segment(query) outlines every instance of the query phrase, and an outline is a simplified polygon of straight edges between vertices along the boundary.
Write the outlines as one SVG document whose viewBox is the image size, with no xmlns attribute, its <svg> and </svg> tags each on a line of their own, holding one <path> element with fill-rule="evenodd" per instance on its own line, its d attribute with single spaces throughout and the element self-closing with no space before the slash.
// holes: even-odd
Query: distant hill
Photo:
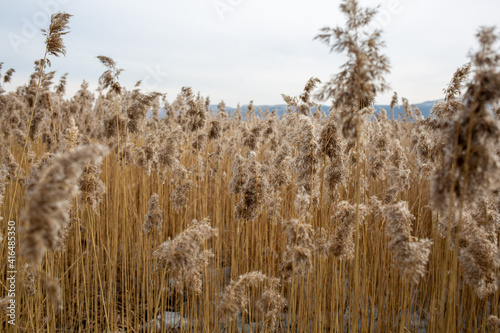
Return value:
<svg viewBox="0 0 500 333">
<path fill-rule="evenodd" d="M 426 118 L 430 115 L 430 112 L 434 104 L 435 103 L 439 101 L 437 100 L 433 101 L 428 101 L 416 104 L 411 104 L 411 105 L 418 107 L 425 119 Z M 382 108 L 385 109 L 389 116 L 391 115 L 390 105 L 376 105 L 374 106 L 377 112 L 379 112 Z M 404 110 L 403 108 L 400 104 L 399 106 L 394 108 L 394 113 L 397 119 L 398 112 L 404 115 Z"/>
<path fill-rule="evenodd" d="M 269 111 L 275 110 L 280 118 L 286 112 L 287 108 L 286 104 L 277 104 L 273 105 L 255 105 L 255 108 L 258 112 L 259 106 L 264 112 L 268 107 Z M 419 108 L 423 116 L 426 118 L 430 115 L 430 111 L 436 101 L 427 101 L 422 103 L 410 104 Z M 382 109 L 385 109 L 389 117 L 391 116 L 390 105 L 373 105 L 377 113 Z M 404 115 L 404 108 L 400 105 L 394 108 L 394 112 L 397 119 L 398 114 L 400 113 Z M 226 106 L 226 110 L 233 116 L 237 108 L 235 107 Z M 248 105 L 241 106 L 241 111 L 244 119 L 244 117 L 248 109 Z M 329 115 L 330 106 L 322 105 L 322 111 Z M 217 105 L 210 105 L 210 109 L 215 113 L 217 112 Z M 164 112 L 162 108 L 160 111 L 160 117 L 164 117 Z"/>
<path fill-rule="evenodd" d="M 258 110 L 259 106 L 264 112 L 268 107 L 269 111 L 276 110 L 279 117 L 280 117 L 286 112 L 287 108 L 286 104 L 277 104 L 273 105 L 255 105 L 255 109 Z M 426 118 L 430 115 L 430 112 L 433 106 L 436 101 L 426 101 L 426 102 L 414 104 L 410 104 L 419 108 L 423 116 Z M 391 116 L 390 105 L 375 105 L 374 107 L 377 113 L 382 109 L 385 109 L 388 115 Z M 394 108 L 394 112 L 397 119 L 398 113 L 404 114 L 404 108 L 400 105 Z M 226 110 L 232 115 L 233 115 L 237 108 L 233 107 L 226 106 Z M 322 105 L 322 111 L 328 114 L 329 112 L 330 106 Z M 244 116 L 248 109 L 248 105 L 241 106 L 241 111 Z M 209 105 L 213 112 L 217 112 L 217 105 Z"/>
</svg>

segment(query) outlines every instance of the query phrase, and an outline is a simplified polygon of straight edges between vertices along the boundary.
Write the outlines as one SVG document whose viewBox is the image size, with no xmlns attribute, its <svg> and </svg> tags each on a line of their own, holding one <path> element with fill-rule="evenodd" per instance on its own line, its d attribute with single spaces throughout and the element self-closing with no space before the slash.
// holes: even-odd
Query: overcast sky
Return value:
<svg viewBox="0 0 500 333">
<path fill-rule="evenodd" d="M 39 30 L 49 26 L 49 12 L 63 11 L 74 15 L 69 22 L 71 32 L 63 38 L 68 51 L 66 57 L 51 57 L 52 69 L 57 71 L 56 79 L 68 71 L 68 93 L 73 94 L 85 78 L 95 90 L 99 77 L 105 69 L 95 57 L 99 55 L 111 56 L 124 71 L 119 81 L 130 90 L 137 80 L 143 80 L 144 90 L 165 92 L 169 101 L 173 100 L 183 86 L 191 86 L 193 90 L 209 96 L 214 104 L 223 99 L 227 105 L 246 104 L 252 99 L 257 104 L 283 104 L 281 94 L 298 95 L 309 78 L 313 76 L 325 81 L 338 71 L 340 65 L 347 60 L 344 54 L 331 54 L 326 46 L 313 39 L 322 27 L 343 25 L 344 19 L 338 8 L 340 1 L 314 0 L 102 0 L 4 0 L 0 6 L 0 62 L 4 62 L 2 73 L 11 67 L 16 70 L 12 83 L 5 86 L 8 91 L 26 83 L 33 68 L 33 61 L 44 56 L 44 40 Z M 391 60 L 391 74 L 386 78 L 392 89 L 413 103 L 442 98 L 442 90 L 448 83 L 455 69 L 467 61 L 469 52 L 477 48 L 475 34 L 481 25 L 500 25 L 500 0 L 359 0 L 363 6 L 380 6 L 378 25 L 383 28 L 386 47 L 383 51 Z M 392 91 L 377 97 L 377 103 L 385 104 L 389 102 Z"/>
</svg>

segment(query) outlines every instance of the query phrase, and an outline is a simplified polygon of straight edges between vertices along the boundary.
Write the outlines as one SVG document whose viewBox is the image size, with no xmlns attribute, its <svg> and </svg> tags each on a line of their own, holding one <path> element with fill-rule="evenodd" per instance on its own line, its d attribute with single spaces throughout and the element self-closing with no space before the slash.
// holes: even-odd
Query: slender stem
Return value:
<svg viewBox="0 0 500 333">
<path fill-rule="evenodd" d="M 353 305 L 351 311 L 353 311 L 353 320 L 351 325 L 354 325 L 354 331 L 357 331 L 358 327 L 359 296 L 359 278 L 360 258 L 361 253 L 360 248 L 360 231 L 359 220 L 360 192 L 360 131 L 359 120 L 356 124 L 356 149 L 357 153 L 356 160 L 356 194 L 355 217 L 356 221 L 355 222 L 355 246 L 356 252 L 355 252 L 354 275 L 354 292 Z"/>
</svg>

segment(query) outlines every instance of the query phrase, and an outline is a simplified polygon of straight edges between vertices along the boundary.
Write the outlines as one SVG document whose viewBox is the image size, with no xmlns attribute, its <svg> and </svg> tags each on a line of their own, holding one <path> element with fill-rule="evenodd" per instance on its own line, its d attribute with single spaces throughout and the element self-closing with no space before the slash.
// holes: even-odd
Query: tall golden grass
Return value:
<svg viewBox="0 0 500 333">
<path fill-rule="evenodd" d="M 389 72 L 389 61 L 381 52 L 383 45 L 380 32 L 367 30 L 377 10 L 361 8 L 356 0 L 344 0 L 340 7 L 347 17 L 346 28 L 324 28 L 317 37 L 334 51 L 347 53 L 348 61 L 341 71 L 315 93 L 319 80 L 312 77 L 298 96 L 282 96 L 289 109 L 280 119 L 274 111 L 258 109 L 251 102 L 244 118 L 240 108 L 231 116 L 222 101 L 212 113 L 209 100 L 185 86 L 171 103 L 160 93 L 142 94 L 139 85 L 130 91 L 120 85 L 118 63 L 106 56 L 97 57 L 106 68 L 97 95 L 89 90 L 86 81 L 71 99 L 64 99 L 66 75 L 54 86 L 54 72 L 47 72 L 48 56 L 66 54 L 62 37 L 68 32 L 70 14 L 54 14 L 46 36 L 46 49 L 27 85 L 9 93 L 0 88 L 0 124 L 1 130 L 0 198 L 1 234 L 7 234 L 7 221 L 17 221 L 16 327 L 10 325 L 4 315 L 0 322 L 1 331 L 44 332 L 394 332 L 483 332 L 499 330 L 500 294 L 500 148 L 500 56 L 495 50 L 498 34 L 494 28 L 482 28 L 477 35 L 480 48 L 471 55 L 471 62 L 457 70 L 429 118 L 424 119 L 418 110 L 402 98 L 405 115 L 393 116 L 399 97 L 394 93 L 390 120 L 385 110 L 375 114 L 373 104 L 377 92 L 388 90 L 383 75 Z M 1 275 L 0 306 L 3 312 L 10 301 L 6 296 L 7 242 L 0 236 Z M 322 112 L 317 100 L 334 99 L 329 115 Z M 8 83 L 14 71 L 8 69 L 2 82 Z"/>
</svg>

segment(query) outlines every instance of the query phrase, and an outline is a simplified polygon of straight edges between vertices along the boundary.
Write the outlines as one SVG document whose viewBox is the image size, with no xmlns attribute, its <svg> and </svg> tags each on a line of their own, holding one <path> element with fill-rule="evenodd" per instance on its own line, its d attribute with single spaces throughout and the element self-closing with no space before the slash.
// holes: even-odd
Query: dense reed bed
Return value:
<svg viewBox="0 0 500 333">
<path fill-rule="evenodd" d="M 120 64 L 105 56 L 96 57 L 105 66 L 97 92 L 90 91 L 85 80 L 74 97 L 65 98 L 66 74 L 57 85 L 48 57 L 66 54 L 62 37 L 69 31 L 70 14 L 55 13 L 48 30 L 44 58 L 37 61 L 29 83 L 9 93 L 0 88 L 0 198 L 1 234 L 8 235 L 8 221 L 16 221 L 16 326 L 9 325 L 7 315 L 0 320 L 1 331 L 46 332 L 409 332 L 498 332 L 500 305 L 500 196 L 500 56 L 496 51 L 498 35 L 494 28 L 481 28 L 471 61 L 458 69 L 427 120 L 403 97 L 404 115 L 395 116 L 393 108 L 400 102 L 395 92 L 389 116 L 385 110 L 376 114 L 373 105 L 376 93 L 388 89 L 383 77 L 389 70 L 389 61 L 382 53 L 381 32 L 368 30 L 376 10 L 360 8 L 356 1 L 346 0 L 340 5 L 347 18 L 346 28 L 324 28 L 317 37 L 334 51 L 346 53 L 348 60 L 340 73 L 323 85 L 313 77 L 296 96 L 282 96 L 289 109 L 281 118 L 272 110 L 256 109 L 251 102 L 245 115 L 240 108 L 230 115 L 223 101 L 212 111 L 209 99 L 185 86 L 170 102 L 162 93 L 143 93 L 139 84 L 131 91 L 119 84 Z M 8 241 L 5 236 L 0 246 L 1 308 L 5 313 L 11 301 L 7 294 Z M 322 113 L 316 100 L 333 100 L 329 114 Z M 0 87 L 6 88 L 15 70 L 6 70 Z"/>
</svg>

